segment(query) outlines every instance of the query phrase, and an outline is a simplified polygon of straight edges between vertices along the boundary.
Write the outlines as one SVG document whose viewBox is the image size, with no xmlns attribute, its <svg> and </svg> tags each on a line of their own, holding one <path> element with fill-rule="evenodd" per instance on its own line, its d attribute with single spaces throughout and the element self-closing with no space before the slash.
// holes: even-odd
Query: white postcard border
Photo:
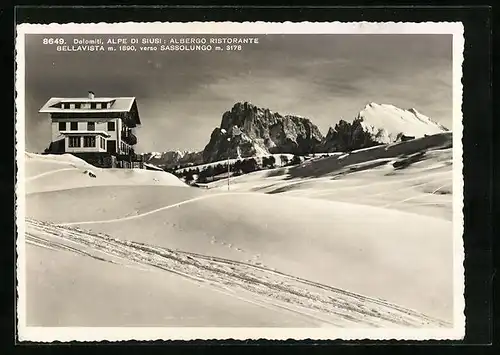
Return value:
<svg viewBox="0 0 500 355">
<path fill-rule="evenodd" d="M 18 292 L 17 309 L 18 324 L 17 333 L 19 341 L 45 342 L 151 340 L 246 340 L 250 339 L 285 340 L 291 339 L 300 340 L 312 339 L 317 340 L 360 340 L 364 339 L 383 340 L 456 340 L 463 339 L 465 332 L 464 268 L 463 217 L 463 162 L 462 137 L 463 133 L 462 114 L 462 70 L 464 43 L 464 28 L 461 22 L 422 22 L 418 23 L 398 22 L 373 23 L 369 22 L 203 22 L 176 23 L 160 22 L 145 23 L 126 22 L 118 23 L 17 24 L 16 45 L 16 160 L 17 164 L 16 189 L 16 223 L 18 234 L 16 243 Z M 118 34 L 304 34 L 453 34 L 453 202 L 454 266 L 454 328 L 398 329 L 293 328 L 174 328 L 125 327 L 117 328 L 63 327 L 28 327 L 25 322 L 26 310 L 26 284 L 24 224 L 25 216 L 25 175 L 24 171 L 25 149 L 25 61 L 24 34 L 96 34 Z"/>
</svg>

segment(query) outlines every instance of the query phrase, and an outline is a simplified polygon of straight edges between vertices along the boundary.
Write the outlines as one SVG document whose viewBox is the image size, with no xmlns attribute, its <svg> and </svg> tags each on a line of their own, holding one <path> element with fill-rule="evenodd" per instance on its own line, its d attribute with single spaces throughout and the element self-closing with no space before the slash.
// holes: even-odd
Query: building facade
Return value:
<svg viewBox="0 0 500 355">
<path fill-rule="evenodd" d="M 134 132 L 135 128 L 141 125 L 136 99 L 131 97 L 98 98 L 90 91 L 88 96 L 84 98 L 50 98 L 39 112 L 49 114 L 52 134 L 51 143 L 46 152 L 52 154 L 70 153 L 83 159 L 94 165 L 101 167 L 142 167 L 142 159 L 135 154 L 134 147 L 137 143 L 137 138 Z"/>
</svg>

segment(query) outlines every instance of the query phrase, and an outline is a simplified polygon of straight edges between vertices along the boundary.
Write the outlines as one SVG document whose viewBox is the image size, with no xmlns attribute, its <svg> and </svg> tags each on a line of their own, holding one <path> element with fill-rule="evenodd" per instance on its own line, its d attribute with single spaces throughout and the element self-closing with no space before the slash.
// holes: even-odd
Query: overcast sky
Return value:
<svg viewBox="0 0 500 355">
<path fill-rule="evenodd" d="M 137 131 L 139 143 L 136 151 L 201 150 L 207 144 L 212 130 L 220 124 L 222 114 L 239 101 L 245 101 L 285 114 L 295 114 L 307 117 L 317 124 L 323 134 L 340 119 L 352 119 L 368 102 L 389 103 L 404 108 L 414 108 L 451 129 L 452 115 L 452 35 L 259 35 L 259 44 L 246 44 L 241 52 L 92 52 L 56 52 L 52 46 L 42 45 L 40 35 L 28 35 L 26 39 L 26 150 L 41 151 L 50 144 L 50 127 L 48 117 L 37 112 L 50 97 L 82 97 L 91 89 L 98 96 L 136 96 L 143 126 Z"/>
</svg>

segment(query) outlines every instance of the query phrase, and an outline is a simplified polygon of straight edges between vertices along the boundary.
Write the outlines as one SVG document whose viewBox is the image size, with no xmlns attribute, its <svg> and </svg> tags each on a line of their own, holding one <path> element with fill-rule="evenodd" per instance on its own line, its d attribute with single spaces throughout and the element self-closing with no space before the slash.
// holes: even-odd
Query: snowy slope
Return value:
<svg viewBox="0 0 500 355">
<path fill-rule="evenodd" d="M 250 191 L 350 202 L 412 212 L 425 215 L 443 218 L 452 221 L 452 200 L 453 154 L 451 144 L 452 134 L 448 132 L 413 140 L 357 150 L 347 154 L 338 154 L 327 157 L 314 158 L 297 166 L 260 171 L 231 178 L 231 191 L 246 192 Z M 211 190 L 227 191 L 225 180 L 208 184 Z"/>
<path fill-rule="evenodd" d="M 258 172 L 233 179 L 229 194 L 216 188 L 207 190 L 179 186 L 165 173 L 166 181 L 162 184 L 138 182 L 135 171 L 110 171 L 105 185 L 99 181 L 107 173 L 94 168 L 97 178 L 90 178 L 82 173 L 88 166 L 69 157 L 53 159 L 34 156 L 26 162 L 27 180 L 26 217 L 65 225 L 56 228 L 79 227 L 88 231 L 81 239 L 90 248 L 103 246 L 100 232 L 123 241 L 117 249 L 128 255 L 139 255 L 145 260 L 162 261 L 163 256 L 130 247 L 132 242 L 167 248 L 183 255 L 196 252 L 206 258 L 219 257 L 232 262 L 223 266 L 210 264 L 191 256 L 187 264 L 167 264 L 192 276 L 204 278 L 206 288 L 190 287 L 181 276 L 161 274 L 157 277 L 148 272 L 133 269 L 128 265 L 117 265 L 91 260 L 87 257 L 66 255 L 68 245 L 80 252 L 96 252 L 78 245 L 72 240 L 63 241 L 66 246 L 50 244 L 62 236 L 79 236 L 67 231 L 35 236 L 31 243 L 43 243 L 42 238 L 57 250 L 46 250 L 31 244 L 28 262 L 28 293 L 44 296 L 28 299 L 30 323 L 40 325 L 95 325 L 286 326 L 326 326 L 313 318 L 286 310 L 280 311 L 265 293 L 269 290 L 283 290 L 282 279 L 269 276 L 275 271 L 409 308 L 444 321 L 452 321 L 453 301 L 452 267 L 453 225 L 448 216 L 451 209 L 451 152 L 448 133 L 378 148 L 312 160 L 298 166 Z M 245 298 L 242 302 L 218 292 L 212 287 L 220 275 L 209 276 L 208 271 L 226 275 L 225 289 Z M 414 150 L 427 150 L 422 160 L 398 169 L 392 163 L 413 157 Z M 288 294 L 273 291 L 272 295 L 287 298 L 286 304 L 305 310 Z M 255 282 L 245 283 L 246 291 L 233 285 L 243 278 L 235 278 L 236 273 Z M 328 319 L 343 326 L 352 326 L 333 314 Z M 125 173 L 130 174 L 129 185 L 123 183 Z M 258 267 L 266 268 L 264 274 L 253 271 Z M 300 294 L 311 291 L 301 285 Z M 98 305 L 87 300 L 101 299 Z"/>
<path fill-rule="evenodd" d="M 317 319 L 292 312 L 285 312 L 279 308 L 256 302 L 239 294 L 232 294 L 221 289 L 214 289 L 208 285 L 123 258 L 112 258 L 107 254 L 94 252 L 89 248 L 85 249 L 80 245 L 69 242 L 70 249 L 54 240 L 44 244 L 44 239 L 28 237 L 30 241 L 26 248 L 27 272 L 27 326 L 76 327 L 80 326 L 95 327 L 148 326 L 152 327 L 171 326 L 197 326 L 201 324 L 210 327 L 256 326 L 261 327 L 291 326 L 308 327 L 319 327 L 324 323 Z M 88 255 L 78 252 L 75 248 L 83 248 Z"/>
<path fill-rule="evenodd" d="M 29 153 L 25 153 L 25 176 L 27 183 L 25 187 L 27 193 L 61 190 L 83 187 L 100 186 L 147 185 L 153 185 L 187 187 L 188 186 L 175 176 L 166 172 L 141 169 L 102 169 L 89 164 L 83 160 L 76 157 L 70 154 L 56 155 L 44 155 Z M 89 173 L 95 176 L 93 178 Z"/>
<path fill-rule="evenodd" d="M 247 321 L 251 325 L 301 325 L 301 321 L 310 326 L 350 326 L 367 327 L 379 326 L 398 327 L 446 326 L 447 324 L 379 299 L 372 299 L 322 284 L 315 283 L 267 268 L 249 263 L 182 251 L 120 239 L 91 231 L 55 225 L 44 222 L 28 220 L 27 245 L 50 250 L 53 258 L 36 258 L 44 249 L 40 249 L 32 257 L 34 267 L 29 275 L 37 274 L 42 267 L 46 277 L 35 279 L 47 288 L 34 294 L 43 295 L 42 300 L 33 301 L 33 305 L 46 301 L 48 307 L 33 307 L 34 322 L 57 322 L 62 325 L 69 322 L 85 325 L 91 322 L 97 325 L 110 324 L 111 319 L 119 325 L 143 323 L 184 324 L 224 325 L 228 321 L 239 327 Z M 92 283 L 92 297 L 86 297 L 87 291 L 81 290 L 93 275 L 98 281 L 103 279 L 87 271 L 99 272 L 99 265 L 90 265 L 91 258 L 113 264 L 118 267 L 111 271 L 105 263 L 101 265 L 102 271 L 109 271 L 110 282 L 103 284 Z M 63 257 L 72 256 L 82 258 L 78 264 L 67 260 L 66 265 L 58 274 L 53 262 L 56 257 L 58 264 L 64 263 Z M 52 303 L 56 300 L 66 308 L 60 317 L 54 314 Z M 148 274 L 135 272 L 134 268 L 156 274 L 157 278 L 150 278 L 146 284 L 140 284 Z M 196 285 L 203 290 L 203 300 L 196 301 L 197 292 L 186 281 Z M 119 279 L 127 276 L 134 279 L 134 284 Z M 71 282 L 68 276 L 74 277 L 77 273 L 79 282 Z M 105 306 L 114 297 L 113 307 Z M 70 298 L 73 302 L 64 302 L 63 297 Z M 127 312 L 118 312 L 125 305 Z M 59 286 L 55 294 L 54 289 L 55 283 Z M 143 298 L 148 302 L 136 302 Z M 179 274 L 191 277 L 180 278 Z M 172 303 L 182 307 L 171 307 Z M 123 296 L 118 291 L 126 291 Z M 101 302 L 88 302 L 97 299 Z M 214 291 L 222 293 L 217 296 Z M 218 317 L 216 311 L 222 312 Z"/>
<path fill-rule="evenodd" d="M 250 263 L 349 291 L 385 300 L 445 320 L 451 320 L 452 292 L 452 255 L 449 251 L 452 245 L 452 223 L 445 220 L 387 209 L 315 199 L 253 193 L 241 194 L 221 194 L 205 193 L 196 197 L 186 195 L 182 201 L 172 199 L 172 187 L 157 187 L 164 192 L 149 194 L 150 187 L 143 186 L 136 189 L 136 194 L 118 194 L 107 189 L 77 189 L 74 193 L 57 191 L 27 196 L 28 217 L 59 223 L 69 223 L 95 232 L 106 233 L 116 238 Z M 135 206 L 135 201 L 148 193 L 149 206 Z M 172 307 L 186 307 L 185 303 L 180 301 Z M 64 193 L 67 203 L 61 203 L 60 193 Z M 192 189 L 177 189 L 177 193 L 188 192 Z M 235 308 L 227 311 L 237 313 L 239 309 Z"/>
<path fill-rule="evenodd" d="M 362 120 L 361 123 L 365 130 L 375 135 L 379 134 L 382 143 L 387 143 L 395 141 L 397 137 L 401 133 L 408 136 L 422 137 L 426 135 L 436 134 L 448 131 L 445 127 L 433 121 L 428 117 L 422 114 L 413 108 L 405 110 L 389 104 L 383 104 L 371 103 L 366 105 L 364 109 L 359 112 L 357 118 Z M 379 133 L 380 130 L 385 130 L 384 134 Z"/>
</svg>

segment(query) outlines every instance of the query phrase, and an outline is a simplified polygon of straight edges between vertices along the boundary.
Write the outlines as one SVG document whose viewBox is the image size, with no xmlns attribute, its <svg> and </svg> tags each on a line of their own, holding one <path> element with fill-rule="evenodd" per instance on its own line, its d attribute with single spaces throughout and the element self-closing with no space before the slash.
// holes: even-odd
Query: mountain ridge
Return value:
<svg viewBox="0 0 500 355">
<path fill-rule="evenodd" d="M 202 164 L 232 158 L 240 158 L 273 154 L 291 154 L 304 155 L 314 153 L 323 153 L 339 151 L 348 151 L 383 144 L 387 144 L 406 139 L 416 138 L 450 131 L 447 127 L 434 121 L 414 108 L 402 109 L 390 104 L 369 103 L 351 120 L 341 120 L 329 129 L 326 135 L 307 117 L 290 114 L 283 114 L 257 106 L 249 102 L 236 102 L 231 109 L 223 113 L 219 127 L 214 128 L 204 149 L 200 151 L 179 151 L 155 152 L 143 154 L 147 161 L 165 168 Z"/>
<path fill-rule="evenodd" d="M 203 158 L 201 152 L 192 151 L 184 150 L 175 150 L 177 151 L 155 152 L 143 153 L 142 155 L 145 161 L 145 162 L 153 164 L 165 169 L 174 169 L 178 166 L 189 165 L 197 165 L 203 163 Z"/>
</svg>

